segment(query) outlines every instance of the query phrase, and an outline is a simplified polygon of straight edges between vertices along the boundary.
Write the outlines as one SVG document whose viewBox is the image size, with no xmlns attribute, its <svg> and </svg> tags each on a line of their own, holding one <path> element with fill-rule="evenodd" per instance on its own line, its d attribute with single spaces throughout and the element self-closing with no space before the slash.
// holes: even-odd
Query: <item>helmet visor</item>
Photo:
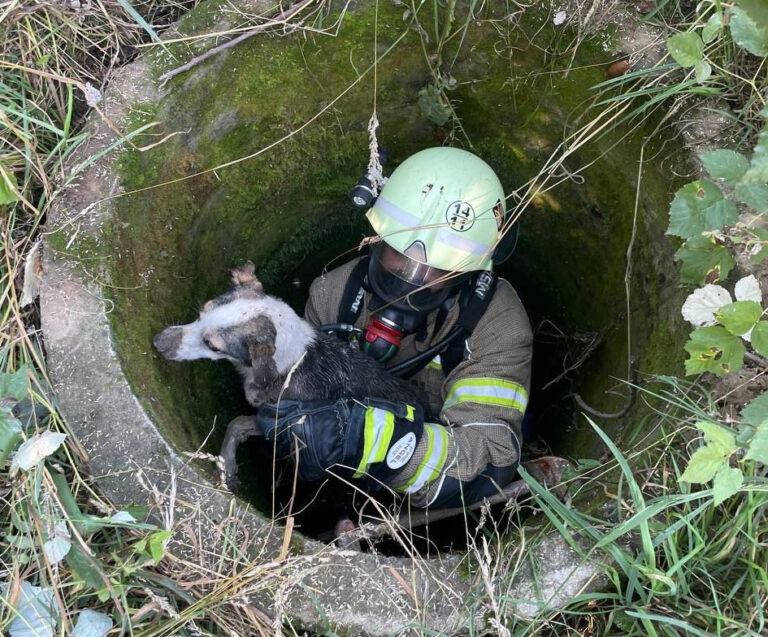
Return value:
<svg viewBox="0 0 768 637">
<path fill-rule="evenodd" d="M 372 250 L 369 271 L 369 283 L 378 296 L 385 302 L 404 309 L 423 311 L 434 309 L 444 301 L 458 281 L 458 277 L 450 271 L 432 267 L 423 262 L 404 255 L 388 245 L 383 241 L 379 241 Z"/>
</svg>

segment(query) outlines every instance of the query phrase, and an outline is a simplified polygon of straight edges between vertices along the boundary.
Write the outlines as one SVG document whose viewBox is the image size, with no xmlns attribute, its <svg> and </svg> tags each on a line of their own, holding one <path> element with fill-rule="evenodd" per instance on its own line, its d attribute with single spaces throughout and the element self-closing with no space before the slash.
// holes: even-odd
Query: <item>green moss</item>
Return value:
<svg viewBox="0 0 768 637">
<path fill-rule="evenodd" d="M 175 364 L 158 359 L 150 339 L 167 324 L 193 321 L 196 309 L 228 286 L 228 268 L 250 258 L 270 290 L 301 308 L 310 279 L 337 256 L 355 247 L 367 229 L 363 215 L 348 205 L 347 196 L 368 161 L 367 123 L 373 109 L 374 75 L 359 76 L 373 61 L 374 3 L 360 3 L 347 13 L 337 38 L 307 33 L 283 37 L 257 36 L 173 80 L 159 103 L 136 105 L 136 124 L 164 121 L 165 132 L 187 131 L 146 152 L 124 151 L 119 170 L 127 195 L 116 200 L 114 218 L 105 232 L 107 255 L 101 246 L 84 248 L 100 255 L 111 279 L 112 324 L 127 377 L 159 426 L 182 448 L 197 448 L 217 424 L 208 448 L 217 450 L 225 420 L 245 410 L 237 378 L 228 365 L 206 362 Z M 376 100 L 379 142 L 390 150 L 390 169 L 417 150 L 449 140 L 472 149 L 492 164 L 510 193 L 534 176 L 564 137 L 587 121 L 594 97 L 589 87 L 603 80 L 603 42 L 585 43 L 572 61 L 571 33 L 553 29 L 542 8 L 526 12 L 520 27 L 505 20 L 503 3 L 489 3 L 481 19 L 469 20 L 465 38 L 451 38 L 443 52 L 443 76 L 456 78 L 458 88 L 448 92 L 462 125 L 437 128 L 422 115 L 418 105 L 418 91 L 433 81 L 417 31 L 403 21 L 402 7 L 379 2 L 379 54 L 405 32 L 398 46 L 378 63 Z M 625 254 L 632 232 L 640 142 L 651 128 L 620 129 L 571 154 L 565 168 L 590 167 L 536 199 L 524 215 L 519 251 L 502 272 L 517 287 L 536 326 L 547 320 L 565 334 L 600 332 L 603 340 L 569 387 L 540 397 L 541 425 L 569 456 L 593 456 L 597 449 L 591 430 L 574 422 L 564 391 L 576 390 L 601 411 L 615 411 L 623 399 L 605 393 L 626 376 Z M 645 165 L 631 285 L 632 350 L 644 372 L 677 371 L 682 331 L 671 250 L 663 234 L 671 183 L 657 161 Z M 183 22 L 182 33 L 201 32 L 212 25 L 221 3 L 203 3 Z M 542 384 L 562 371 L 563 353 L 537 357 L 537 381 Z M 158 74 L 177 64 L 157 49 L 149 60 Z M 642 414 L 634 413 L 624 427 L 642 422 Z M 433 38 L 426 45 L 428 55 L 435 52 Z"/>
</svg>

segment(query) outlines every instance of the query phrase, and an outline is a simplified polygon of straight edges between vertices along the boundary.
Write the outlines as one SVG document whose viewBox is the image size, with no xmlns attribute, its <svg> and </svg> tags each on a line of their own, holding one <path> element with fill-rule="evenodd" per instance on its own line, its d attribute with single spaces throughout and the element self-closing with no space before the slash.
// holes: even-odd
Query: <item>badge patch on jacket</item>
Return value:
<svg viewBox="0 0 768 637">
<path fill-rule="evenodd" d="M 387 466 L 391 469 L 398 469 L 404 466 L 411 458 L 416 448 L 416 437 L 413 432 L 409 432 L 393 444 L 391 446 L 387 454 L 386 461 Z"/>
</svg>

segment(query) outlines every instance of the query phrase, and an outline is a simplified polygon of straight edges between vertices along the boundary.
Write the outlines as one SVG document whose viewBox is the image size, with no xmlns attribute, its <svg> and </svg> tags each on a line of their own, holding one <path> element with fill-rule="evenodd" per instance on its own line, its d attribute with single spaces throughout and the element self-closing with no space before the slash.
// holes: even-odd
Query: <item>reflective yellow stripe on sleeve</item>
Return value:
<svg viewBox="0 0 768 637">
<path fill-rule="evenodd" d="M 394 413 L 373 407 L 368 407 L 365 416 L 363 453 L 359 464 L 353 476 L 355 478 L 361 477 L 372 463 L 384 461 L 394 430 Z"/>
<path fill-rule="evenodd" d="M 443 405 L 443 411 L 459 403 L 467 402 L 512 408 L 524 413 L 528 402 L 528 393 L 523 386 L 517 383 L 495 378 L 476 377 L 460 380 L 453 384 Z"/>
<path fill-rule="evenodd" d="M 438 355 L 440 354 L 436 355 L 434 359 L 428 363 L 427 368 L 430 368 L 442 371 L 442 365 L 440 355 Z"/>
<path fill-rule="evenodd" d="M 406 493 L 413 493 L 435 480 L 440 476 L 446 460 L 449 440 L 446 428 L 442 426 L 430 423 L 424 423 L 424 433 L 427 437 L 427 448 L 423 459 L 413 476 L 403 485 L 396 487 L 398 491 Z"/>
</svg>

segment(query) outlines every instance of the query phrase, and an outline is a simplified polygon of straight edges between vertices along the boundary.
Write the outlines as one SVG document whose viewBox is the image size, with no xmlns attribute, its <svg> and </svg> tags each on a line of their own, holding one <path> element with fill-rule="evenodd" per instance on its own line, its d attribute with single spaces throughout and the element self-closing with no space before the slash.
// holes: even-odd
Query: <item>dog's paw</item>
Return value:
<svg viewBox="0 0 768 637">
<path fill-rule="evenodd" d="M 269 395 L 264 386 L 257 383 L 250 379 L 244 383 L 244 390 L 246 401 L 253 407 L 257 408 L 269 401 Z"/>
<path fill-rule="evenodd" d="M 237 471 L 236 467 L 231 472 L 228 466 L 225 472 L 225 480 L 227 488 L 233 493 L 240 493 L 242 488 L 242 484 L 237 475 Z"/>
</svg>

